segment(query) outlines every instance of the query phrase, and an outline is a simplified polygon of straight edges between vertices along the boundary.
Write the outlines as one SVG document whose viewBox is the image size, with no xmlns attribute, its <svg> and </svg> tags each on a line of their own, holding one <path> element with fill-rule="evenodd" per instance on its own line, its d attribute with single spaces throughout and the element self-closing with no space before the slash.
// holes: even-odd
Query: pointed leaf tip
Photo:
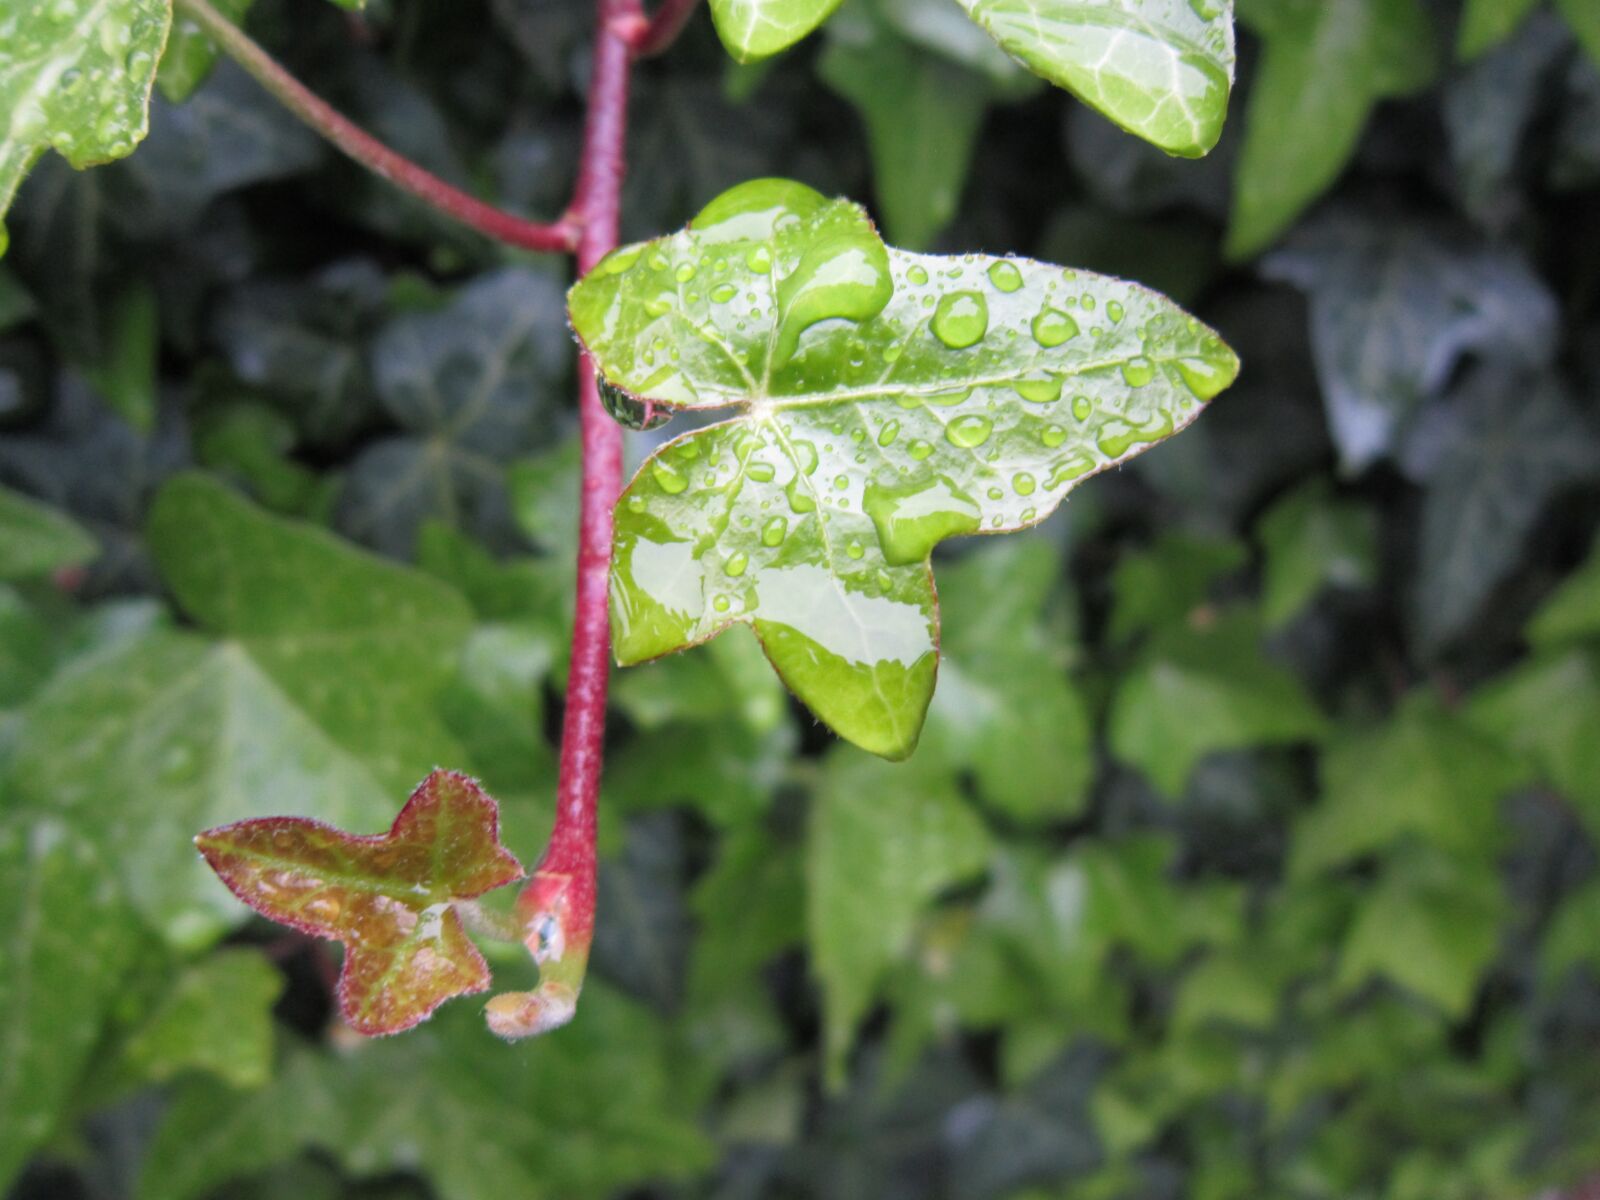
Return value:
<svg viewBox="0 0 1600 1200">
<path fill-rule="evenodd" d="M 524 877 L 522 864 L 498 842 L 498 804 L 468 776 L 437 769 L 417 787 L 385 835 L 351 835 L 315 820 L 283 817 L 246 820 L 203 832 L 194 841 L 209 865 L 237 897 L 272 921 L 345 944 L 346 953 L 337 991 L 342 1014 L 354 1030 L 370 1036 L 395 1033 L 416 1025 L 447 999 L 488 989 L 489 968 L 466 934 L 453 905 Z"/>
</svg>

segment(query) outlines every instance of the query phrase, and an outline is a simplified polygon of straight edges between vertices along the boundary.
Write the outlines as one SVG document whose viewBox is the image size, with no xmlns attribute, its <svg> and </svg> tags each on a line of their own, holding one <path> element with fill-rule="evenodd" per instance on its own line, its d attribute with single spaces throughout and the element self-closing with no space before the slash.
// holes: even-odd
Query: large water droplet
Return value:
<svg viewBox="0 0 1600 1200">
<path fill-rule="evenodd" d="M 769 482 L 774 478 L 775 470 L 772 464 L 765 462 L 751 462 L 746 469 L 746 473 L 750 479 L 762 483 Z"/>
<path fill-rule="evenodd" d="M 724 566 L 724 573 L 730 577 L 741 577 L 745 572 L 749 563 L 748 555 L 742 551 L 737 551 L 726 560 Z"/>
<path fill-rule="evenodd" d="M 934 446 L 926 440 L 918 439 L 911 442 L 908 447 L 908 453 L 914 460 L 921 461 L 925 460 L 933 454 Z"/>
<path fill-rule="evenodd" d="M 1096 432 L 1097 444 L 1103 453 L 1112 458 L 1119 458 L 1135 446 L 1153 443 L 1172 434 L 1175 428 L 1171 413 L 1161 412 L 1143 425 L 1135 424 L 1123 418 L 1114 418 L 1105 422 Z"/>
<path fill-rule="evenodd" d="M 1106 313 L 1109 320 L 1114 324 L 1119 324 L 1124 320 L 1125 314 L 1124 306 L 1116 300 L 1112 300 L 1107 303 L 1106 308 Z"/>
<path fill-rule="evenodd" d="M 912 284 L 919 286 L 926 285 L 929 280 L 929 274 L 921 265 L 912 265 L 907 272 L 907 277 Z"/>
<path fill-rule="evenodd" d="M 1040 433 L 1040 441 L 1046 448 L 1055 448 L 1063 444 L 1067 436 L 1066 428 L 1056 424 L 1051 424 Z"/>
<path fill-rule="evenodd" d="M 1088 396 L 1079 394 L 1073 398 L 1072 407 L 1074 417 L 1080 421 L 1088 420 L 1093 411 L 1093 406 Z"/>
<path fill-rule="evenodd" d="M 1142 388 L 1153 381 L 1155 372 L 1154 364 L 1147 358 L 1141 356 L 1130 359 L 1122 364 L 1121 373 L 1126 383 L 1132 388 Z"/>
<path fill-rule="evenodd" d="M 771 253 L 765 245 L 758 245 L 748 252 L 745 259 L 747 268 L 754 273 L 764 275 L 770 274 L 772 267 Z"/>
<path fill-rule="evenodd" d="M 877 438 L 878 445 L 882 447 L 889 447 L 896 439 L 900 429 L 899 421 L 891 420 L 882 425 Z"/>
<path fill-rule="evenodd" d="M 696 273 L 696 269 L 693 264 L 685 262 L 679 265 L 674 272 L 674 277 L 678 283 L 687 283 L 695 277 Z"/>
<path fill-rule="evenodd" d="M 1032 494 L 1036 488 L 1035 478 L 1029 472 L 1017 472 L 1012 479 L 1012 485 L 1018 495 L 1025 496 Z"/>
<path fill-rule="evenodd" d="M 1098 464 L 1093 455 L 1083 448 L 1070 453 L 1067 458 L 1056 465 L 1048 482 L 1048 487 L 1055 488 L 1082 477 L 1095 469 Z"/>
<path fill-rule="evenodd" d="M 658 455 L 651 462 L 651 473 L 658 486 L 666 493 L 672 495 L 681 494 L 688 486 L 688 479 L 685 472 L 667 459 Z"/>
<path fill-rule="evenodd" d="M 761 537 L 762 543 L 768 547 L 776 547 L 782 544 L 787 535 L 788 527 L 788 520 L 778 515 L 769 519 L 763 526 Z"/>
<path fill-rule="evenodd" d="M 955 419 L 948 424 L 945 431 L 947 440 L 957 446 L 965 448 L 975 448 L 982 445 L 988 440 L 993 428 L 992 421 L 988 418 L 979 414 L 966 414 Z"/>
<path fill-rule="evenodd" d="M 969 291 L 959 291 L 946 294 L 939 301 L 931 322 L 932 330 L 942 343 L 953 350 L 967 348 L 982 340 L 988 329 L 988 304 L 980 293 Z"/>
<path fill-rule="evenodd" d="M 938 476 L 930 480 L 920 480 L 908 486 L 898 488 L 872 483 L 866 488 L 863 505 L 867 516 L 873 521 L 885 559 L 892 565 L 905 565 L 923 561 L 936 543 L 946 537 L 973 532 L 979 528 L 981 513 L 978 504 L 946 477 Z"/>
<path fill-rule="evenodd" d="M 707 246 L 736 241 L 766 241 L 780 228 L 809 216 L 827 205 L 827 199 L 810 187 L 788 180 L 768 178 L 753 180 L 730 189 L 711 201 L 689 224 L 699 234 L 701 244 Z"/>
<path fill-rule="evenodd" d="M 733 284 L 725 282 L 714 287 L 710 293 L 711 300 L 717 303 L 726 303 L 734 299 L 737 294 L 737 289 Z"/>
<path fill-rule="evenodd" d="M 822 321 L 842 318 L 860 323 L 882 311 L 892 297 L 893 287 L 886 250 L 868 225 L 851 226 L 822 238 L 805 252 L 795 270 L 778 284 L 778 326 L 771 364 L 774 369 L 783 367 L 792 357 L 805 330 Z"/>
<path fill-rule="evenodd" d="M 988 277 L 996 288 L 1005 293 L 1014 293 L 1023 286 L 1023 277 L 1016 265 L 1009 260 L 1000 260 L 991 265 L 988 271 Z"/>
<path fill-rule="evenodd" d="M 1056 401 L 1060 398 L 1063 386 L 1062 377 L 1046 372 L 1036 372 L 1014 382 L 1013 387 L 1016 392 L 1023 400 L 1035 403 L 1047 403 Z"/>
<path fill-rule="evenodd" d="M 621 274 L 629 270 L 636 264 L 644 249 L 642 243 L 618 248 L 607 255 L 591 270 L 590 275 L 605 276 Z"/>
<path fill-rule="evenodd" d="M 1209 359 L 1185 358 L 1177 360 L 1175 365 L 1187 388 L 1199 401 L 1208 402 L 1231 384 L 1236 374 L 1236 369 L 1231 364 L 1225 365 Z"/>
<path fill-rule="evenodd" d="M 1052 348 L 1061 344 L 1078 335 L 1079 327 L 1073 317 L 1058 309 L 1045 307 L 1032 321 L 1031 328 L 1034 339 L 1041 347 Z"/>
</svg>

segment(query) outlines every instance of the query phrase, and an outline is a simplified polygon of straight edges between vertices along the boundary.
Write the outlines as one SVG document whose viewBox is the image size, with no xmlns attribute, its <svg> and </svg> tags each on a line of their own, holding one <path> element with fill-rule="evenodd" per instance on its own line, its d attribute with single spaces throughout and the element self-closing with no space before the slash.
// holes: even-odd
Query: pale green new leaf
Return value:
<svg viewBox="0 0 1600 1200">
<path fill-rule="evenodd" d="M 1423 88 L 1433 76 L 1436 56 L 1431 21 L 1416 0 L 1245 0 L 1240 7 L 1241 19 L 1255 28 L 1266 44 L 1250 97 L 1227 249 L 1234 258 L 1250 257 L 1269 246 L 1338 176 L 1355 149 L 1372 107 L 1380 100 Z"/>
<path fill-rule="evenodd" d="M 704 641 L 735 623 L 751 623 L 789 688 L 842 736 L 876 753 L 900 759 L 913 750 L 933 687 L 938 641 L 929 552 L 949 535 L 1017 530 L 1043 520 L 1080 480 L 1125 460 L 1188 424 L 1236 376 L 1238 361 L 1214 334 L 1158 295 L 1120 281 L 1022 259 L 923 256 L 885 248 L 860 208 L 785 181 L 761 180 L 737 188 L 710 204 L 682 234 L 618 250 L 572 290 L 568 303 L 574 327 L 603 373 L 609 402 L 625 419 L 643 423 L 673 408 L 739 408 L 731 419 L 685 435 L 658 451 L 638 473 L 618 507 L 611 601 L 614 644 L 621 663 L 636 663 Z"/>
<path fill-rule="evenodd" d="M 1174 155 L 1193 158 L 1205 155 L 1217 144 L 1223 126 L 1235 68 L 1233 0 L 959 0 L 970 16 L 1007 51 L 1030 69 L 1091 105 L 1118 125 Z"/>
<path fill-rule="evenodd" d="M 711 10 L 715 28 L 729 54 L 738 62 L 747 63 L 767 58 L 803 39 L 824 22 L 840 4 L 841 0 L 711 0 Z"/>
<path fill-rule="evenodd" d="M 1 223 L 24 175 L 46 149 L 55 149 L 78 169 L 126 156 L 147 132 L 149 95 L 171 22 L 170 0 L 23 0 L 0 11 L 0 213 Z M 0 253 L 4 253 L 5 237 L 0 223 Z"/>
</svg>

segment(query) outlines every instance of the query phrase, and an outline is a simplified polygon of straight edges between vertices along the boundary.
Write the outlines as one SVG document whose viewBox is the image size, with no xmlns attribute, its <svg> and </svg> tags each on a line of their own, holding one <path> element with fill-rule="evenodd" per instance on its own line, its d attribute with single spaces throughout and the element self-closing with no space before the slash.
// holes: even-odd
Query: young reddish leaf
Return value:
<svg viewBox="0 0 1600 1200">
<path fill-rule="evenodd" d="M 295 818 L 252 819 L 208 830 L 194 840 L 207 862 L 236 896 L 270 919 L 313 935 L 343 941 L 347 952 L 337 988 L 341 1012 L 352 1028 L 366 1035 L 393 1034 L 418 1024 L 446 999 L 488 989 L 489 971 L 452 905 L 523 877 L 520 861 L 498 843 L 498 805 L 474 781 L 458 773 L 436 770 L 416 788 L 386 835 L 354 836 L 314 820 Z"/>
</svg>

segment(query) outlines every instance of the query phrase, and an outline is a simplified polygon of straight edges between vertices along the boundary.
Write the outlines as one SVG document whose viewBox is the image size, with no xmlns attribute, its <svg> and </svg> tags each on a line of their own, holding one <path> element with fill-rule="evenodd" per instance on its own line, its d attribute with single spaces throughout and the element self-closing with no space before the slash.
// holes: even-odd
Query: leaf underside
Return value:
<svg viewBox="0 0 1600 1200">
<path fill-rule="evenodd" d="M 490 972 L 451 905 L 523 877 L 521 863 L 498 843 L 498 806 L 474 781 L 453 772 L 435 771 L 418 786 L 386 835 L 353 836 L 311 819 L 258 818 L 212 829 L 196 838 L 196 845 L 220 878 L 240 899 L 270 919 L 312 935 L 342 941 L 347 949 L 337 991 L 342 1013 L 353 1029 L 368 1036 L 393 1033 L 415 1026 L 447 998 L 486 990 Z"/>
<path fill-rule="evenodd" d="M 933 688 L 938 654 L 938 618 L 929 555 L 949 535 L 1014 531 L 1042 521 L 1080 480 L 1117 464 L 1187 425 L 1237 375 L 1238 360 L 1216 335 L 1155 293 L 1124 282 L 1024 259 L 917 255 L 884 247 L 862 209 L 787 181 L 759 179 L 715 199 L 681 234 L 615 251 L 569 294 L 572 324 L 600 369 L 612 411 L 637 423 L 653 422 L 662 410 L 736 408 L 731 419 L 687 434 L 655 452 L 618 502 L 611 600 L 613 639 L 620 663 L 635 664 L 706 640 L 734 623 L 751 624 L 788 687 L 841 736 L 887 758 L 903 758 L 913 750 Z"/>
</svg>

